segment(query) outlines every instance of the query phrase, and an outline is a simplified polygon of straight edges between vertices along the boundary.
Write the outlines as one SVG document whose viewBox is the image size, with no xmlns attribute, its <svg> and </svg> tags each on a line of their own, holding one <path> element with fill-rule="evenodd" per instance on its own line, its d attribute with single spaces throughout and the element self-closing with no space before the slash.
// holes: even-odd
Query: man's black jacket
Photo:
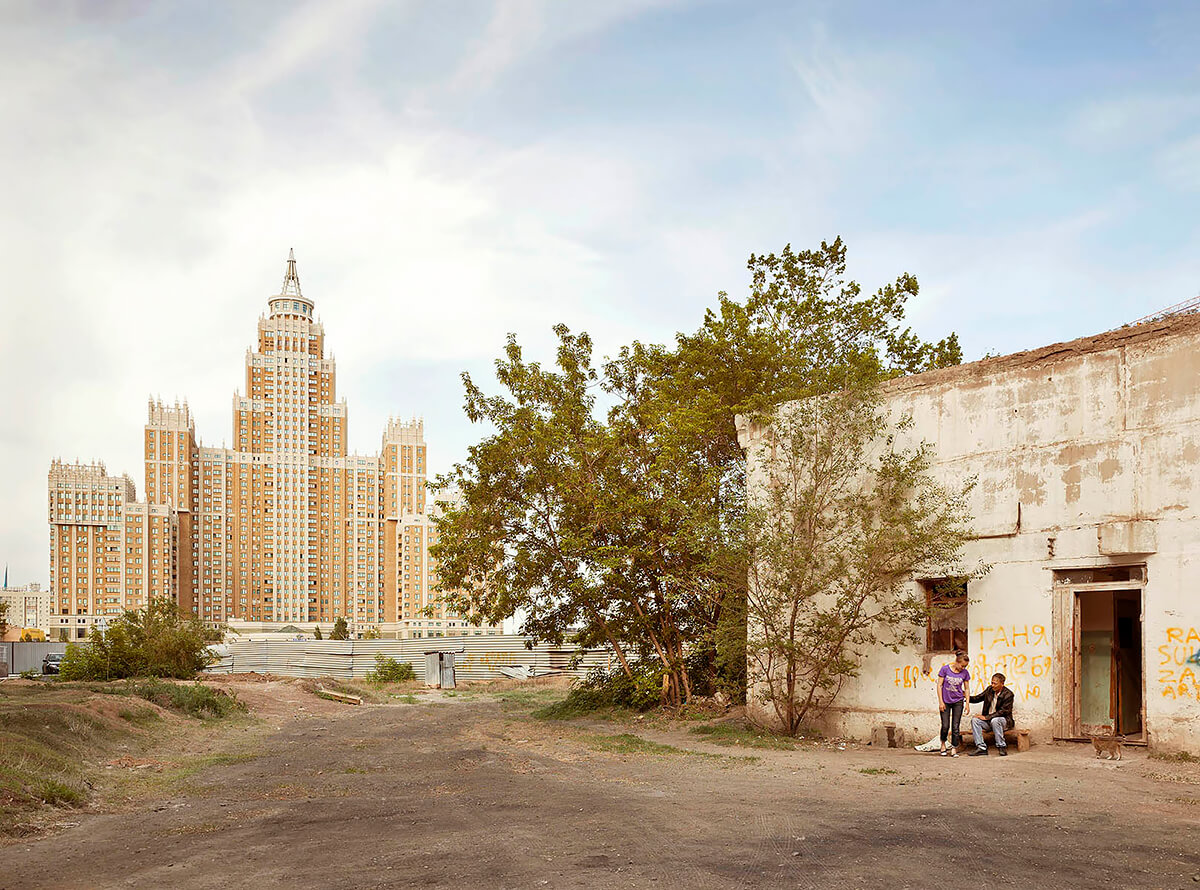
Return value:
<svg viewBox="0 0 1200 890">
<path fill-rule="evenodd" d="M 983 702 L 988 720 L 995 716 L 1003 716 L 1006 720 L 1006 729 L 1011 729 L 1015 724 L 1013 715 L 1014 693 L 1005 686 L 998 693 L 989 685 L 981 694 L 969 697 L 969 702 L 974 703 Z M 993 708 L 993 699 L 998 696 L 998 700 Z"/>
</svg>

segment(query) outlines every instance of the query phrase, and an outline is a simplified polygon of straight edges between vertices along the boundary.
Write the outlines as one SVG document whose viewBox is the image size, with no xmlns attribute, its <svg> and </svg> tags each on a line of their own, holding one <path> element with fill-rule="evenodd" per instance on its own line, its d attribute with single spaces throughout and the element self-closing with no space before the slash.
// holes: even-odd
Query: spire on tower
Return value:
<svg viewBox="0 0 1200 890">
<path fill-rule="evenodd" d="M 302 297 L 300 286 L 294 255 L 294 249 L 289 249 L 289 257 L 287 263 L 283 284 L 280 294 L 286 296 Z"/>
</svg>

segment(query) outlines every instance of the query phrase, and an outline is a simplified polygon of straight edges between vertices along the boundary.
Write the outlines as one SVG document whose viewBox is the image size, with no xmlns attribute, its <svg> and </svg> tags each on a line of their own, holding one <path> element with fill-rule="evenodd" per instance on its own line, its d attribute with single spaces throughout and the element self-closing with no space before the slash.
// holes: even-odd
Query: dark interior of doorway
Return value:
<svg viewBox="0 0 1200 890">
<path fill-rule="evenodd" d="M 1084 735 L 1120 735 L 1132 740 L 1140 739 L 1143 733 L 1142 714 L 1143 664 L 1140 590 L 1079 592 L 1080 637 L 1078 673 L 1080 680 L 1080 723 Z"/>
</svg>

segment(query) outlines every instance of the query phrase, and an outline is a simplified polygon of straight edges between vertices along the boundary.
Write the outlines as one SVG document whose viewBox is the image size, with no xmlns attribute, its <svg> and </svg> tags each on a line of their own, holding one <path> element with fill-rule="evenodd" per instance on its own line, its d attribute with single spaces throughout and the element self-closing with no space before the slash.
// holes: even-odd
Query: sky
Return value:
<svg viewBox="0 0 1200 890">
<path fill-rule="evenodd" d="M 849 274 L 871 291 L 906 271 L 922 284 L 906 319 L 926 339 L 958 332 L 968 360 L 1102 332 L 1200 293 L 1200 4 L 1192 2 L 788 2 L 507 0 L 288 2 L 0 0 L 0 557 L 12 584 L 48 581 L 46 475 L 51 459 L 98 461 L 142 484 L 141 438 L 148 397 L 188 400 L 203 444 L 228 442 L 247 350 L 294 247 L 304 294 L 315 302 L 348 404 L 351 450 L 375 453 L 388 416 L 424 416 L 432 471 L 445 471 L 485 433 L 462 415 L 462 371 L 492 389 L 491 366 L 512 331 L 532 356 L 552 360 L 553 324 L 592 333 L 600 357 L 635 339 L 659 343 L 697 327 L 718 293 L 747 294 L 747 256 L 842 236 L 849 248 Z"/>
</svg>

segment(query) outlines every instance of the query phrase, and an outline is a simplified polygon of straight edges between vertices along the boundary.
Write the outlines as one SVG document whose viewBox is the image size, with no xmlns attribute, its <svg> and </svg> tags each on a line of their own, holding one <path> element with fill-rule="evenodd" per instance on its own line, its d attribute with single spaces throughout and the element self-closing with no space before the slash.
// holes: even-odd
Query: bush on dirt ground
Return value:
<svg viewBox="0 0 1200 890">
<path fill-rule="evenodd" d="M 412 664 L 407 662 L 402 662 L 382 654 L 376 654 L 375 659 L 376 668 L 367 674 L 365 679 L 373 683 L 395 683 L 416 680 L 416 674 Z"/>
<path fill-rule="evenodd" d="M 87 645 L 69 645 L 61 667 L 60 680 L 108 680 L 135 677 L 171 677 L 185 679 L 193 677 L 207 666 L 211 658 L 207 651 L 209 644 L 220 639 L 220 632 L 208 628 L 194 616 L 186 615 L 170 600 L 157 599 L 144 609 L 127 611 L 104 630 L 93 630 Z"/>
<path fill-rule="evenodd" d="M 566 719 L 610 708 L 626 708 L 639 711 L 650 710 L 661 703 L 663 669 L 651 662 L 644 661 L 632 664 L 632 678 L 619 667 L 609 671 L 598 668 L 592 670 L 585 679 L 574 686 L 562 701 L 536 711 L 535 716 L 548 719 Z"/>
<path fill-rule="evenodd" d="M 234 694 L 197 683 L 191 684 L 176 684 L 157 679 L 151 679 L 133 684 L 130 688 L 133 694 L 164 708 L 180 711 L 196 718 L 224 717 L 237 712 L 246 712 L 246 706 Z"/>
</svg>

